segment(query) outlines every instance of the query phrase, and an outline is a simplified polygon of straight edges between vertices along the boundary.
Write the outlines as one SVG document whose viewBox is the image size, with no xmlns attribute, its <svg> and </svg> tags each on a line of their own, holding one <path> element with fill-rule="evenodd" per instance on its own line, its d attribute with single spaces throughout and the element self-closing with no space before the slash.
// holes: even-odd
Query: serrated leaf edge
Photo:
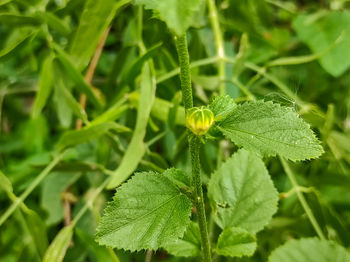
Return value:
<svg viewBox="0 0 350 262">
<path fill-rule="evenodd" d="M 105 246 L 111 248 L 116 248 L 127 251 L 134 252 L 138 252 L 144 250 L 151 250 L 155 251 L 163 247 L 161 246 L 160 245 L 157 249 L 153 249 L 155 248 L 148 246 L 143 247 L 145 248 L 137 249 L 138 248 L 132 249 L 134 248 L 116 247 L 103 243 L 100 242 L 99 231 L 100 233 L 100 225 L 98 225 L 96 229 L 95 240 L 99 245 Z M 123 185 L 125 185 L 132 182 L 138 174 L 142 174 L 155 175 L 161 175 L 163 174 L 157 172 L 151 171 L 146 171 L 144 172 L 137 172 L 118 188 L 117 189 L 112 201 L 107 202 L 107 204 L 103 212 L 103 216 L 106 213 L 107 209 L 111 203 L 116 200 L 117 196 L 123 188 Z M 185 232 L 187 228 L 191 221 L 191 219 L 186 220 L 188 221 L 184 221 L 185 225 L 183 232 L 179 233 L 180 234 L 176 236 L 172 236 L 175 238 L 173 239 L 183 238 Z M 183 195 L 187 197 L 185 194 L 181 193 L 179 189 L 168 177 L 164 176 L 174 187 L 178 192 L 179 190 L 179 195 Z M 189 219 L 191 215 L 191 210 L 190 210 L 188 215 Z M 119 188 L 119 193 L 118 191 Z"/>
<path fill-rule="evenodd" d="M 294 158 L 286 157 L 282 155 L 276 153 L 272 154 L 265 154 L 262 156 L 273 157 L 279 155 L 285 158 L 294 162 L 299 161 L 306 161 L 310 160 L 317 159 L 325 152 L 321 144 L 321 142 L 317 137 L 315 133 L 311 128 L 310 124 L 305 121 L 301 118 L 299 114 L 292 109 L 294 108 L 282 106 L 280 104 L 272 102 L 272 101 L 259 100 L 257 101 L 248 101 L 240 104 L 236 104 L 236 107 L 231 111 L 233 111 L 248 104 L 253 104 L 253 103 L 257 104 L 261 103 L 262 104 L 269 104 L 275 106 L 284 110 L 289 111 L 289 113 L 294 113 L 297 118 L 300 121 L 310 130 L 310 134 L 315 141 L 316 141 L 316 145 L 314 146 L 318 145 L 318 149 L 320 150 L 320 154 L 318 155 L 311 156 L 307 158 Z M 219 122 L 215 122 L 213 127 L 215 127 L 224 134 L 223 130 L 225 130 L 221 127 L 220 126 L 220 122 L 218 121 Z M 242 148 L 244 148 L 245 147 L 241 145 L 236 143 L 233 139 L 229 138 L 233 143 Z M 260 156 L 261 156 L 258 152 L 252 151 L 255 153 Z M 242 130 L 238 130 L 236 131 L 240 131 Z M 257 134 L 253 134 L 251 135 L 255 135 Z M 248 132 L 243 132 L 246 133 Z"/>
</svg>

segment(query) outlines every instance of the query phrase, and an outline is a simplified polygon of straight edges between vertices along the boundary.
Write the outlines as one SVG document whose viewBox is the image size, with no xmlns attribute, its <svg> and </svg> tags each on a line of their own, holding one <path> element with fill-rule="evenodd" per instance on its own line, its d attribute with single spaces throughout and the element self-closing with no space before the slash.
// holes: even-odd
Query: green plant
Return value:
<svg viewBox="0 0 350 262">
<path fill-rule="evenodd" d="M 179 59 L 181 86 L 186 115 L 186 125 L 192 133 L 187 133 L 192 166 L 192 177 L 188 178 L 180 170 L 172 169 L 166 171 L 162 174 L 146 173 L 137 174 L 117 191 L 113 201 L 107 207 L 97 230 L 97 241 L 101 244 L 133 251 L 144 249 L 156 250 L 171 245 L 171 251 L 180 254 L 176 247 L 176 242 L 181 240 L 190 220 L 191 200 L 195 207 L 199 226 L 203 261 L 212 261 L 211 251 L 200 171 L 199 147 L 201 142 L 200 138 L 212 129 L 217 130 L 238 145 L 248 149 L 255 153 L 242 150 L 238 152 L 213 174 L 209 182 L 208 192 L 217 223 L 223 230 L 219 237 L 215 250 L 217 254 L 228 256 L 237 256 L 252 255 L 256 247 L 255 233 L 262 229 L 268 222 L 277 209 L 278 194 L 270 179 L 263 163 L 254 153 L 263 156 L 279 155 L 292 160 L 304 160 L 318 157 L 324 152 L 319 142 L 307 124 L 291 109 L 268 102 L 260 101 L 238 105 L 228 96 L 219 96 L 206 108 L 194 108 L 193 103 L 190 70 L 185 27 L 175 39 Z M 145 1 L 146 7 L 155 9 L 162 14 L 163 8 L 162 3 Z M 163 18 L 171 29 L 172 20 L 168 17 Z M 241 206 L 241 201 L 245 201 L 244 209 Z M 244 184 L 239 180 L 248 180 Z M 201 253 L 197 249 L 194 254 Z"/>
<path fill-rule="evenodd" d="M 75 261 L 252 261 L 349 262 L 350 228 L 349 210 L 350 120 L 349 79 L 349 33 L 350 17 L 348 1 L 331 0 L 323 1 L 225 0 L 86 0 L 0 0 L 0 63 L 0 261 Z"/>
</svg>

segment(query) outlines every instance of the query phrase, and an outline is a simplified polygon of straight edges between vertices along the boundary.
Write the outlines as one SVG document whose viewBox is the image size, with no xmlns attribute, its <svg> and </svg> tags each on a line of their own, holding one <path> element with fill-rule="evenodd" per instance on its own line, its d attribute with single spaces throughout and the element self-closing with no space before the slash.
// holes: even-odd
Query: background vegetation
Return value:
<svg viewBox="0 0 350 262">
<path fill-rule="evenodd" d="M 119 261 L 143 261 L 151 258 L 155 261 L 184 261 L 168 254 L 164 251 L 131 253 L 99 246 L 94 240 L 95 231 L 101 212 L 114 193 L 108 186 L 107 176 L 115 177 L 113 185 L 123 183 L 134 171 L 151 170 L 160 172 L 172 166 L 190 171 L 190 166 L 181 100 L 178 60 L 173 35 L 164 23 L 156 18 L 160 15 L 124 0 L 0 0 L 0 237 L 0 261 Z M 325 152 L 318 160 L 282 164 L 278 158 L 264 160 L 280 195 L 279 208 L 271 222 L 258 236 L 258 249 L 252 258 L 232 259 L 232 261 L 267 261 L 270 252 L 292 238 L 315 237 L 332 240 L 349 249 L 350 243 L 350 100 L 350 13 L 347 9 L 350 5 L 347 0 L 299 1 L 252 0 L 223 0 L 214 2 L 210 0 L 203 4 L 187 33 L 196 106 L 207 104 L 214 95 L 225 92 L 238 102 L 259 99 L 276 102 L 294 108 L 312 127 L 322 141 Z M 209 141 L 200 151 L 204 184 L 218 165 L 238 149 L 228 141 Z M 151 72 L 156 88 L 142 89 L 141 68 L 145 61 L 153 61 L 155 70 Z M 179 0 L 178 16 L 174 18 L 173 30 L 181 31 L 186 23 L 186 9 Z M 218 256 L 217 261 L 231 261 Z M 216 229 L 214 223 L 211 229 L 214 235 Z M 58 252 L 58 257 L 52 258 L 53 252 Z"/>
</svg>

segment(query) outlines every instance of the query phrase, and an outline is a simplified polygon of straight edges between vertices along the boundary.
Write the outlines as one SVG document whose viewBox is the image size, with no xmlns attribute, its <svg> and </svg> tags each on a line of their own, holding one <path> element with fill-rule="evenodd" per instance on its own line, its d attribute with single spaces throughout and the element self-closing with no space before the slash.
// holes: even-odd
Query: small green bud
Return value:
<svg viewBox="0 0 350 262">
<path fill-rule="evenodd" d="M 212 111 L 205 107 L 195 107 L 188 110 L 187 109 L 186 120 L 186 125 L 195 135 L 200 136 L 206 134 L 209 129 L 210 129 L 214 122 L 214 115 Z"/>
</svg>

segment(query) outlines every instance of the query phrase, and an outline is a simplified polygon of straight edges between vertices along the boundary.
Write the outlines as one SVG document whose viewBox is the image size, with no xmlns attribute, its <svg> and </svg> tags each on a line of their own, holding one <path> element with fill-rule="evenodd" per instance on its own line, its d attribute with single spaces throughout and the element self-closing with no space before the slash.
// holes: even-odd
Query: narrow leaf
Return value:
<svg viewBox="0 0 350 262">
<path fill-rule="evenodd" d="M 63 261 L 65 255 L 71 240 L 72 238 L 74 225 L 70 225 L 65 227 L 57 234 L 55 238 L 52 242 L 47 250 L 43 259 L 43 262 L 59 262 Z"/>
<path fill-rule="evenodd" d="M 72 63 L 70 58 L 60 46 L 56 45 L 54 45 L 55 50 L 57 53 L 57 57 L 63 66 L 63 68 L 67 75 L 71 76 L 70 77 L 75 83 L 80 92 L 85 93 L 92 103 L 97 106 L 99 107 L 103 106 L 101 101 L 96 95 L 91 86 L 85 81 L 83 77 L 80 73 Z"/>
<path fill-rule="evenodd" d="M 95 50 L 97 45 L 106 29 L 114 17 L 117 9 L 121 7 L 130 2 L 130 0 L 123 0 L 119 1 L 111 0 L 87 0 L 84 6 L 83 12 L 81 16 L 78 28 L 74 36 L 69 52 L 74 62 L 74 66 L 80 71 L 88 64 Z"/>
<path fill-rule="evenodd" d="M 27 28 L 20 28 L 18 29 L 13 31 L 13 32 L 6 41 L 4 45 L 0 51 L 0 57 L 2 57 L 8 54 L 12 51 L 18 46 L 26 40 L 34 35 L 35 35 L 36 32 L 34 30 Z M 1 22 L 1 18 L 0 20 Z"/>
<path fill-rule="evenodd" d="M 278 194 L 264 165 L 263 161 L 254 154 L 242 149 L 241 149 L 222 165 L 217 171 L 212 174 L 208 187 L 208 192 L 215 214 L 214 219 L 221 228 L 239 227 L 244 229 L 251 233 L 255 233 L 263 229 L 277 209 Z"/>
<path fill-rule="evenodd" d="M 73 113 L 84 122 L 88 122 L 88 118 L 86 112 L 82 107 L 78 101 L 74 98 L 72 94 L 65 85 L 63 80 L 61 77 L 63 76 L 57 76 L 56 80 L 55 93 L 56 91 L 55 96 L 56 96 L 58 101 L 56 102 L 62 107 L 66 107 L 66 110 L 72 113 Z"/>
<path fill-rule="evenodd" d="M 43 257 L 48 246 L 48 241 L 47 237 L 46 226 L 42 219 L 41 218 L 37 213 L 30 209 L 25 207 L 21 207 L 25 215 L 25 221 L 28 226 L 28 229 L 31 235 L 39 254 L 40 254 L 41 258 Z"/>
<path fill-rule="evenodd" d="M 125 104 L 125 99 L 121 99 L 115 103 L 109 108 L 101 114 L 94 119 L 91 123 L 92 125 L 99 124 L 110 121 L 114 121 L 122 116 L 122 115 L 129 107 L 129 106 Z"/>
<path fill-rule="evenodd" d="M 11 182 L 5 174 L 4 175 L 0 169 L 0 188 L 4 190 L 7 194 L 12 193 L 13 191 L 12 183 Z"/>
<path fill-rule="evenodd" d="M 140 73 L 142 69 L 144 63 L 155 55 L 162 44 L 163 43 L 159 43 L 150 48 L 143 54 L 134 61 L 135 62 L 131 64 L 127 70 L 127 71 L 122 80 L 122 82 L 124 82 L 128 84 L 132 84 L 135 80 L 135 79 Z"/>
<path fill-rule="evenodd" d="M 129 130 L 128 128 L 114 122 L 106 122 L 101 124 L 91 125 L 87 126 L 79 130 L 74 130 L 66 132 L 60 139 L 58 143 L 58 148 L 61 150 L 65 148 L 69 147 L 90 141 L 97 138 L 105 133 L 110 130 L 114 130 L 118 132 L 128 132 Z"/>
<path fill-rule="evenodd" d="M 127 182 L 122 185 L 117 191 L 113 201 L 108 204 L 97 230 L 97 240 L 100 244 L 132 251 L 144 249 L 148 249 L 155 250 L 180 237 L 182 237 L 187 226 L 190 221 L 190 215 L 192 206 L 190 200 L 164 175 L 152 172 L 138 173 Z"/>
<path fill-rule="evenodd" d="M 304 122 L 292 108 L 284 107 L 270 102 L 259 101 L 255 102 L 248 102 L 237 106 L 223 121 L 218 124 L 217 128 L 227 137 L 231 139 L 234 143 L 247 149 L 258 153 L 264 156 L 274 156 L 278 154 L 294 161 L 316 158 L 322 154 L 323 150 L 318 140 L 308 124 Z"/>
<path fill-rule="evenodd" d="M 117 170 L 114 173 L 108 186 L 108 188 L 112 188 L 119 185 L 129 177 L 136 168 L 143 156 L 145 151 L 145 147 L 143 139 L 146 133 L 146 129 L 149 117 L 154 99 L 155 95 L 156 86 L 155 81 L 151 67 L 151 63 L 145 63 L 142 71 L 141 78 L 141 86 L 137 117 L 135 129 L 130 143 Z"/>
<path fill-rule="evenodd" d="M 36 12 L 35 15 L 35 17 L 39 18 L 43 23 L 45 23 L 51 28 L 58 32 L 62 35 L 64 36 L 68 36 L 70 33 L 70 28 L 59 18 L 54 14 L 50 12 Z"/>
<path fill-rule="evenodd" d="M 151 110 L 151 115 L 156 118 L 160 120 L 165 122 L 169 120 L 168 119 L 169 112 L 174 105 L 168 101 L 160 98 L 156 97 L 153 103 Z M 176 117 L 175 122 L 178 126 L 179 125 L 185 126 L 185 111 L 184 107 L 180 106 L 178 106 L 176 112 Z M 133 92 L 135 93 L 130 94 L 129 98 L 131 102 L 137 105 L 138 105 L 140 97 L 139 93 Z"/>
<path fill-rule="evenodd" d="M 39 86 L 38 91 L 35 99 L 31 114 L 32 118 L 37 118 L 40 114 L 47 102 L 47 100 L 51 92 L 54 78 L 53 65 L 54 56 L 53 54 L 49 54 L 47 58 L 44 60 L 41 72 L 40 71 Z"/>
<path fill-rule="evenodd" d="M 40 20 L 34 17 L 25 15 L 8 13 L 0 13 L 0 23 L 3 25 L 13 26 L 30 25 L 36 25 L 40 24 Z"/>
<path fill-rule="evenodd" d="M 99 246 L 92 236 L 86 233 L 82 230 L 78 228 L 76 228 L 76 234 L 82 242 L 87 249 L 90 255 L 94 260 L 93 261 L 114 262 L 120 262 L 120 261 L 112 249 L 101 246 Z"/>
<path fill-rule="evenodd" d="M 244 229 L 235 227 L 231 227 L 224 230 L 219 236 L 217 245 L 216 249 L 216 253 L 220 255 L 233 257 L 252 256 L 254 253 L 257 246 L 256 240 L 255 236 L 251 234 Z"/>
</svg>

